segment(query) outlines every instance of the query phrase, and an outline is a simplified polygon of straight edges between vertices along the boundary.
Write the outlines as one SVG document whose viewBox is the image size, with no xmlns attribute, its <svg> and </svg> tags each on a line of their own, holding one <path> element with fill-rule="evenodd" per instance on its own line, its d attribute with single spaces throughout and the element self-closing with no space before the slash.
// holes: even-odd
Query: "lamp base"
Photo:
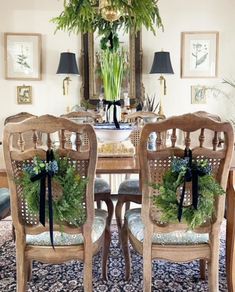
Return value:
<svg viewBox="0 0 235 292">
<path fill-rule="evenodd" d="M 164 116 L 163 105 L 162 104 L 162 100 L 160 99 L 159 105 L 159 109 L 158 114 Z"/>
</svg>

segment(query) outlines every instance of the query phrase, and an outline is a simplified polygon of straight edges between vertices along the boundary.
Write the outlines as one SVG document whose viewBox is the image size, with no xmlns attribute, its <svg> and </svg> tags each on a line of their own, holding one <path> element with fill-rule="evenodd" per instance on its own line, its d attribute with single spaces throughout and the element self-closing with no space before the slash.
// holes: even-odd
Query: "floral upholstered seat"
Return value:
<svg viewBox="0 0 235 292">
<path fill-rule="evenodd" d="M 95 215 L 91 234 L 93 243 L 97 241 L 102 235 L 105 229 L 107 215 L 109 214 L 105 211 L 100 209 L 99 210 L 95 210 Z M 79 245 L 84 243 L 84 239 L 82 235 L 83 234 L 70 234 L 62 232 L 57 231 L 53 233 L 54 240 L 54 244 L 55 246 L 66 245 Z M 26 243 L 29 245 L 34 245 L 49 246 L 51 245 L 50 236 L 49 232 L 45 232 L 38 235 L 26 235 Z"/>
<path fill-rule="evenodd" d="M 190 230 L 186 231 L 176 231 L 168 233 L 155 233 L 153 234 L 153 238 L 152 240 L 153 244 L 169 245 L 174 244 L 180 244 L 178 245 L 184 244 L 188 245 L 201 244 L 208 243 L 209 238 L 209 234 L 208 233 L 200 234 Z M 125 217 L 128 223 L 129 229 L 129 230 L 139 241 L 143 242 L 144 236 L 144 225 L 141 218 L 141 211 L 140 207 L 135 209 L 131 209 L 126 212 Z"/>
<path fill-rule="evenodd" d="M 123 194 L 129 194 L 127 195 L 136 194 L 134 195 L 139 194 L 141 195 L 140 188 L 139 179 L 125 179 L 119 186 L 118 193 Z"/>
<path fill-rule="evenodd" d="M 101 178 L 97 177 L 95 178 L 94 193 L 110 193 L 111 191 L 110 185 L 108 184 L 106 180 L 105 180 Z"/>
<path fill-rule="evenodd" d="M 6 217 L 6 216 L 10 214 L 10 196 L 9 189 L 7 188 L 0 188 L 0 219 L 2 219 Z"/>
</svg>

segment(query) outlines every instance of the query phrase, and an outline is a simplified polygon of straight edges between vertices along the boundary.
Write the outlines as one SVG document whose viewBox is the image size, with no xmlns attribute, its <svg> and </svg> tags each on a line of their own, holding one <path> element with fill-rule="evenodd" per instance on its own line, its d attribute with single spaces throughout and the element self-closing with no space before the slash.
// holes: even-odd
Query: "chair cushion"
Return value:
<svg viewBox="0 0 235 292">
<path fill-rule="evenodd" d="M 209 238 L 209 234 L 207 233 L 201 233 L 201 234 L 193 232 L 194 231 L 188 230 L 190 231 L 176 231 L 168 233 L 154 233 L 152 242 L 154 244 L 169 245 L 173 244 L 174 245 L 182 245 L 182 244 L 186 245 L 201 244 L 208 243 Z M 144 225 L 141 218 L 141 211 L 140 207 L 135 209 L 131 209 L 126 212 L 125 217 L 127 219 L 128 225 L 130 231 L 139 241 L 143 242 L 144 234 Z"/>
<path fill-rule="evenodd" d="M 137 194 L 141 194 L 140 191 L 139 180 L 137 179 L 128 179 L 124 181 L 120 184 L 118 191 L 118 194 L 131 194 L 135 195 Z"/>
<path fill-rule="evenodd" d="M 0 188 L 0 215 L 5 209 L 10 208 L 10 196 L 9 189 L 7 188 Z"/>
<path fill-rule="evenodd" d="M 55 231 L 53 232 L 54 244 L 55 246 L 68 245 L 79 245 L 83 244 L 84 240 L 82 234 L 68 234 L 63 232 Z M 97 241 L 102 235 L 105 229 L 106 223 L 107 212 L 99 209 L 100 210 L 95 210 L 95 214 L 94 221 L 92 228 L 92 239 L 93 243 Z M 27 234 L 26 237 L 26 242 L 28 245 L 49 246 L 51 245 L 49 232 L 43 232 L 43 233 L 36 235 L 31 235 Z"/>
<path fill-rule="evenodd" d="M 109 185 L 104 179 L 100 178 L 95 178 L 94 193 L 106 193 L 111 192 L 111 189 Z"/>
</svg>

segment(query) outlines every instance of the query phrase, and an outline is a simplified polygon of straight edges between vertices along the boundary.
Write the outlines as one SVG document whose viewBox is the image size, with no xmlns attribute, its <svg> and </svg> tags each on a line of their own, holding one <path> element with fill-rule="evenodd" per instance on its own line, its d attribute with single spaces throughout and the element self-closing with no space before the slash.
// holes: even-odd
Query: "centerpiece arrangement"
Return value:
<svg viewBox="0 0 235 292">
<path fill-rule="evenodd" d="M 127 54 L 120 46 L 118 32 L 121 28 L 124 33 L 132 32 L 136 33 L 141 30 L 143 26 L 147 29 L 155 33 L 157 27 L 163 27 L 158 7 L 158 0 L 98 0 L 64 0 L 64 9 L 59 16 L 51 19 L 56 25 L 56 30 L 65 30 L 69 32 L 79 33 L 98 32 L 98 36 L 101 36 L 100 45 L 101 52 L 99 54 L 99 59 L 104 89 L 105 98 L 108 104 L 109 109 L 112 107 L 111 102 L 113 103 L 113 112 L 117 112 L 118 109 L 123 76 L 127 67 Z M 118 128 L 117 114 L 112 114 L 116 128 Z"/>
<path fill-rule="evenodd" d="M 182 220 L 192 229 L 201 225 L 211 218 L 214 212 L 214 206 L 215 196 L 222 195 L 225 193 L 220 184 L 216 181 L 211 172 L 211 167 L 207 160 L 192 160 L 188 157 L 183 158 L 175 157 L 172 162 L 170 168 L 163 177 L 162 183 L 158 184 L 150 184 L 153 188 L 158 190 L 158 194 L 153 196 L 153 203 L 161 212 L 161 221 L 163 222 L 174 223 Z M 185 199 L 187 192 L 191 193 L 192 201 L 188 203 Z"/>
<path fill-rule="evenodd" d="M 120 128 L 118 122 L 121 117 L 120 105 L 121 106 L 120 98 L 121 88 L 123 77 L 127 70 L 127 54 L 122 47 L 115 50 L 110 48 L 106 48 L 108 49 L 101 50 L 99 54 L 99 58 L 101 77 L 103 81 L 103 85 L 105 98 L 105 102 L 107 106 L 107 112 L 106 110 L 107 119 L 106 117 L 107 122 L 114 122 L 116 127 L 116 128 Z"/>
</svg>

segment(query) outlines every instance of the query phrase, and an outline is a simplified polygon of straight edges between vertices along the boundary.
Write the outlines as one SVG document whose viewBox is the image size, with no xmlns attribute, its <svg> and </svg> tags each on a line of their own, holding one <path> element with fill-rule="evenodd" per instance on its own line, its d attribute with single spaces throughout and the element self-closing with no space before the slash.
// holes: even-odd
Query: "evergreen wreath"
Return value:
<svg viewBox="0 0 235 292">
<path fill-rule="evenodd" d="M 75 226 L 80 226 L 86 221 L 86 214 L 84 206 L 84 201 L 86 186 L 88 179 L 79 175 L 66 156 L 61 158 L 55 153 L 55 160 L 47 162 L 36 156 L 33 159 L 33 163 L 25 161 L 22 168 L 22 175 L 18 183 L 22 188 L 22 197 L 26 200 L 28 208 L 33 214 L 38 215 L 40 206 L 40 180 L 33 180 L 34 177 L 39 175 L 44 171 L 50 172 L 52 175 L 52 188 L 53 198 L 52 202 L 53 210 L 53 221 L 58 224 L 66 222 Z M 48 218 L 49 216 L 48 204 L 46 204 L 45 213 L 45 217 Z"/>
<path fill-rule="evenodd" d="M 191 230 L 201 225 L 211 218 L 215 210 L 214 204 L 215 196 L 222 195 L 225 193 L 221 186 L 215 179 L 211 173 L 212 169 L 207 160 L 198 160 L 200 161 L 192 160 L 190 164 L 190 157 L 179 158 L 178 157 L 174 157 L 169 170 L 164 174 L 162 182 L 158 184 L 154 183 L 150 184 L 153 188 L 158 190 L 159 194 L 153 196 L 153 204 L 162 212 L 161 219 L 164 222 L 174 223 L 181 220 L 181 216 Z M 192 173 L 195 169 L 198 175 L 197 180 L 197 188 L 198 196 L 196 204 L 192 203 L 191 205 L 184 207 L 183 204 L 183 185 L 185 181 L 192 182 Z M 180 213 L 180 203 L 177 198 L 177 191 L 182 192 L 181 197 L 182 204 Z"/>
</svg>

